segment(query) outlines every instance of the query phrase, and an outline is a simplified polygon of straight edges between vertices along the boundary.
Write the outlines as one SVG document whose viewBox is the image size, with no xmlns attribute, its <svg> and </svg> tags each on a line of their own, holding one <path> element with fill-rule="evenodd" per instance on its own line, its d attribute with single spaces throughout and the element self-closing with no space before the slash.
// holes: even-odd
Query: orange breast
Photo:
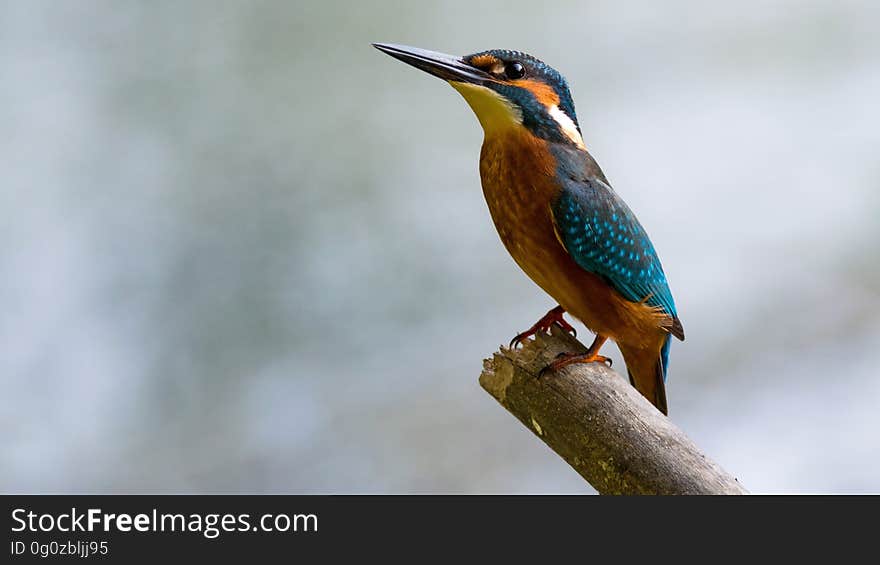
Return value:
<svg viewBox="0 0 880 565">
<path fill-rule="evenodd" d="M 627 301 L 601 278 L 588 272 L 576 264 L 556 237 L 550 206 L 558 195 L 560 188 L 555 181 L 556 162 L 543 140 L 536 138 L 522 128 L 499 136 L 485 139 L 481 153 L 480 170 L 484 195 L 496 228 L 506 249 L 524 272 L 572 315 L 580 320 L 591 330 L 638 347 L 644 342 L 645 346 L 656 341 L 655 330 L 659 331 L 656 314 L 645 305 Z"/>
</svg>

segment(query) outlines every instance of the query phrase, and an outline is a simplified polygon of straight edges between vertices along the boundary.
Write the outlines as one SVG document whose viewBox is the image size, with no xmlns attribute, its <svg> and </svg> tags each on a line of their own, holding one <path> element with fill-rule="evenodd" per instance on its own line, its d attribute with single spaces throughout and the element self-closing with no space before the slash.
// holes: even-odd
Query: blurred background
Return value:
<svg viewBox="0 0 880 565">
<path fill-rule="evenodd" d="M 397 42 L 460 54 L 491 48 L 514 48 L 535 54 L 563 72 L 570 81 L 587 145 L 648 230 L 663 259 L 689 339 L 673 346 L 669 385 L 671 419 L 754 492 L 880 492 L 880 226 L 880 34 L 880 3 L 864 1 L 620 2 L 404 2 L 21 2 L 0 6 L 0 383 L 0 490 L 7 492 L 401 492 L 533 493 L 592 492 L 581 478 L 477 386 L 482 360 L 554 305 L 512 262 L 498 240 L 480 191 L 477 164 L 482 131 L 464 101 L 447 85 L 373 50 L 371 41 Z"/>
</svg>

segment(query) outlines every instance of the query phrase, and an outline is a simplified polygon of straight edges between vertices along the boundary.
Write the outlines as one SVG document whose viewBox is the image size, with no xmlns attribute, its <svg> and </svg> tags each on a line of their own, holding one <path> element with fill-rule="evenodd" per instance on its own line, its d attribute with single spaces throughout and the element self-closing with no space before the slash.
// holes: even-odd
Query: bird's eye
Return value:
<svg viewBox="0 0 880 565">
<path fill-rule="evenodd" d="M 513 80 L 521 78 L 525 75 L 525 68 L 521 63 L 514 61 L 515 62 L 510 62 L 505 65 L 505 74 L 508 78 Z"/>
</svg>

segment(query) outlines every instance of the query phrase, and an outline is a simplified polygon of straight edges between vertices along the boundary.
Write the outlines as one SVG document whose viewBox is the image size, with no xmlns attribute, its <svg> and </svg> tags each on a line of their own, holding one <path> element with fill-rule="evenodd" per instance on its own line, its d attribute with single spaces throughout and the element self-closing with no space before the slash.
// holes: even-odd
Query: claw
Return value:
<svg viewBox="0 0 880 565">
<path fill-rule="evenodd" d="M 528 330 L 518 334 L 510 341 L 509 348 L 513 349 L 520 345 L 525 340 L 539 332 L 549 332 L 552 326 L 556 325 L 566 332 L 571 334 L 576 337 L 577 333 L 575 328 L 566 321 L 563 316 L 565 311 L 560 305 L 551 310 L 537 322 Z"/>
<path fill-rule="evenodd" d="M 541 379 L 546 373 L 551 372 L 552 372 L 551 365 L 553 364 L 549 364 L 541 369 L 538 373 L 536 379 Z"/>
<path fill-rule="evenodd" d="M 538 374 L 538 379 L 548 372 L 555 372 L 566 366 L 577 363 L 585 363 L 600 362 L 605 364 L 609 367 L 613 366 L 610 358 L 598 354 L 602 346 L 608 338 L 604 335 L 598 334 L 589 349 L 584 353 L 579 354 L 569 353 L 561 353 L 556 356 L 555 360 L 540 370 Z"/>
<path fill-rule="evenodd" d="M 539 378 L 548 372 L 555 372 L 562 368 L 572 364 L 600 362 L 611 368 L 613 361 L 608 357 L 588 352 L 584 354 L 560 353 L 553 362 L 542 368 L 538 375 Z"/>
</svg>

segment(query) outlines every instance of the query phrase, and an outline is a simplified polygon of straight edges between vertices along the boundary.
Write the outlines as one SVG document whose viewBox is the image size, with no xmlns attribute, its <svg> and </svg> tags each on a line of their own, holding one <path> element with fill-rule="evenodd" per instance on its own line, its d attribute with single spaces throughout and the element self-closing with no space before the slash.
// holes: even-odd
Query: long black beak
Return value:
<svg viewBox="0 0 880 565">
<path fill-rule="evenodd" d="M 407 46 L 391 44 L 373 43 L 374 47 L 391 56 L 417 68 L 447 81 L 461 82 L 481 85 L 491 80 L 492 76 L 481 70 L 466 64 L 461 58 L 445 54 Z"/>
</svg>

